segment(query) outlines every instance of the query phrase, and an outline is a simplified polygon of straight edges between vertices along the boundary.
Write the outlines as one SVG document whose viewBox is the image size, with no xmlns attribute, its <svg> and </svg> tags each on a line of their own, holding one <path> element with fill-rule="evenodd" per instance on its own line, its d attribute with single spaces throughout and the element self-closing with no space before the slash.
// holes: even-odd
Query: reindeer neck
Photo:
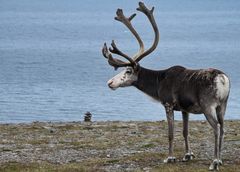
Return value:
<svg viewBox="0 0 240 172">
<path fill-rule="evenodd" d="M 148 69 L 141 67 L 140 67 L 138 76 L 138 80 L 134 83 L 133 84 L 134 86 L 146 94 L 150 96 L 155 99 L 157 99 L 159 96 L 157 91 L 159 87 L 163 72 L 164 71 L 156 71 Z"/>
</svg>

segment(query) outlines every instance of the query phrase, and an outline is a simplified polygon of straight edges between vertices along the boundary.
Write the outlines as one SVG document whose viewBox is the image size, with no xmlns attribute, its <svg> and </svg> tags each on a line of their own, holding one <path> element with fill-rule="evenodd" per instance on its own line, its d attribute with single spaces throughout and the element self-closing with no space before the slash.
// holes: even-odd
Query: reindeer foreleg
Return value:
<svg viewBox="0 0 240 172">
<path fill-rule="evenodd" d="M 173 106 L 169 105 L 171 104 L 166 103 L 165 106 L 166 113 L 168 124 L 168 129 L 169 145 L 169 151 L 168 158 L 164 160 L 164 164 L 165 163 L 175 162 L 176 160 L 176 159 L 173 155 L 173 149 L 174 133 L 174 115 Z"/>
<path fill-rule="evenodd" d="M 186 162 L 193 159 L 194 158 L 196 157 L 194 155 L 190 148 L 189 144 L 188 135 L 188 127 L 189 115 L 188 113 L 183 111 L 182 113 L 183 123 L 183 135 L 185 142 L 185 156 L 183 158 L 183 162 Z"/>
</svg>

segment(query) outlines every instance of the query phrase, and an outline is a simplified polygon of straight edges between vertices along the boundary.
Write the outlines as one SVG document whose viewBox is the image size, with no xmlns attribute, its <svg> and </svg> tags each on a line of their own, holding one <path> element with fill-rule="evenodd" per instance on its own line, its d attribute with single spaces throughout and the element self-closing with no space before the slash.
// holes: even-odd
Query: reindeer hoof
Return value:
<svg viewBox="0 0 240 172">
<path fill-rule="evenodd" d="M 195 156 L 191 151 L 190 153 L 186 153 L 182 161 L 185 162 L 189 161 L 195 158 Z"/>
<path fill-rule="evenodd" d="M 163 161 L 165 162 L 163 163 L 172 163 L 176 162 L 176 158 L 174 157 L 169 157 Z"/>
<path fill-rule="evenodd" d="M 217 170 L 218 171 L 219 170 L 219 166 L 222 165 L 222 161 L 217 159 L 215 159 L 212 163 L 209 168 L 210 171 Z"/>
</svg>

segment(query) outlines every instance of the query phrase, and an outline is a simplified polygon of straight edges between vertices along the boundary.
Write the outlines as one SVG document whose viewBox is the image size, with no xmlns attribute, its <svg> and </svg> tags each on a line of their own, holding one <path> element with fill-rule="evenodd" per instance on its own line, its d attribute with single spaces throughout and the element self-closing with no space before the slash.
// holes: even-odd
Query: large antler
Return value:
<svg viewBox="0 0 240 172">
<path fill-rule="evenodd" d="M 131 59 L 131 58 L 124 54 L 120 51 L 117 49 L 114 43 L 114 42 L 111 43 L 115 46 L 113 46 L 113 50 L 110 50 L 115 52 L 119 51 L 118 53 L 121 54 L 123 54 L 126 59 L 130 61 L 130 63 L 129 63 L 123 62 L 123 61 L 112 57 L 112 55 L 108 50 L 106 43 L 104 43 L 104 45 L 102 49 L 102 53 L 104 57 L 108 59 L 108 63 L 116 69 L 119 67 L 125 67 L 131 65 L 131 63 L 134 64 L 136 63 Z"/>
<path fill-rule="evenodd" d="M 140 48 L 139 50 L 134 57 L 137 57 L 144 52 L 144 45 L 142 40 L 139 35 L 133 27 L 131 23 L 131 21 L 136 15 L 135 13 L 133 14 L 128 18 L 125 17 L 123 13 L 122 9 L 118 9 L 116 13 L 117 15 L 117 17 L 115 17 L 116 20 L 122 22 L 131 32 L 135 37 L 137 40 L 139 44 Z"/>
<path fill-rule="evenodd" d="M 158 44 L 159 40 L 159 31 L 153 15 L 154 8 L 153 6 L 151 10 L 150 10 L 145 6 L 143 2 L 139 2 L 139 8 L 138 6 L 137 10 L 143 12 L 148 18 L 153 28 L 155 34 L 155 38 L 153 43 L 151 47 L 146 51 L 139 56 L 135 58 L 134 57 L 134 61 L 138 62 L 143 58 L 148 55 L 152 52 L 154 51 Z"/>
<path fill-rule="evenodd" d="M 103 49 L 102 50 L 103 56 L 107 58 L 110 65 L 114 66 L 116 70 L 118 67 L 131 66 L 136 66 L 136 64 L 134 60 L 130 57 L 118 49 L 114 41 L 114 39 L 111 44 L 112 48 L 109 48 L 109 52 L 105 42 Z M 123 9 L 119 9 L 116 11 L 116 15 L 115 20 L 119 21 L 125 25 L 132 33 L 138 41 L 140 46 L 140 49 L 138 53 L 137 54 L 142 54 L 144 50 L 144 46 L 142 41 L 135 29 L 133 27 L 131 23 L 131 21 L 136 15 L 137 14 L 132 14 L 131 16 L 127 18 L 123 13 Z M 113 53 L 121 56 L 128 60 L 130 62 L 124 62 L 118 59 L 114 58 L 113 58 L 111 53 Z M 134 55 L 136 56 L 138 55 Z"/>
<path fill-rule="evenodd" d="M 147 16 L 151 23 L 155 32 L 155 40 L 151 48 L 144 52 L 144 46 L 143 42 L 138 34 L 131 24 L 131 20 L 136 16 L 136 14 L 132 14 L 131 16 L 127 18 L 123 13 L 123 9 L 118 9 L 116 13 L 117 16 L 114 18 L 118 21 L 119 21 L 125 25 L 131 32 L 134 35 L 138 42 L 140 47 L 139 51 L 133 56 L 133 59 L 118 49 L 113 39 L 111 46 L 113 47 L 108 49 L 106 43 L 104 45 L 102 50 L 103 56 L 107 58 L 110 65 L 112 65 L 116 69 L 119 67 L 132 66 L 136 66 L 139 61 L 144 57 L 151 53 L 156 47 L 158 43 L 159 38 L 159 34 L 157 26 L 153 16 L 153 12 L 154 8 L 153 7 L 150 11 L 144 4 L 145 3 L 140 2 L 138 8 L 136 9 L 142 12 Z M 111 53 L 113 53 L 121 56 L 128 60 L 130 62 L 125 62 L 121 60 L 114 58 L 113 58 Z"/>
</svg>

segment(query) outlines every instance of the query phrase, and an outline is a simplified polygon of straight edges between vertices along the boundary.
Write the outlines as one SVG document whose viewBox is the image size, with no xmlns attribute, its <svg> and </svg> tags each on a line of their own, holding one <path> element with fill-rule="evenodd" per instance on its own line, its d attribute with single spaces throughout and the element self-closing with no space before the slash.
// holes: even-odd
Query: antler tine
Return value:
<svg viewBox="0 0 240 172">
<path fill-rule="evenodd" d="M 135 63 L 132 58 L 131 58 L 127 55 L 123 53 L 123 52 L 118 49 L 114 41 L 113 39 L 111 44 L 112 48 L 110 46 L 109 51 L 115 54 L 117 54 L 127 59 L 131 64 L 135 64 Z"/>
<path fill-rule="evenodd" d="M 150 10 L 147 8 L 143 2 L 139 2 L 139 8 L 138 6 L 137 10 L 144 13 L 148 18 L 153 28 L 155 34 L 155 38 L 153 43 L 151 47 L 146 51 L 139 56 L 135 58 L 134 57 L 134 61 L 138 62 L 143 58 L 149 54 L 154 51 L 158 44 L 159 40 L 159 31 L 153 15 L 154 8 L 153 6 L 151 10 Z"/>
<path fill-rule="evenodd" d="M 127 18 L 123 13 L 123 10 L 121 9 L 117 9 L 116 13 L 117 17 L 116 15 L 115 20 L 122 22 L 131 32 L 134 35 L 138 42 L 140 47 L 139 51 L 135 54 L 133 58 L 135 59 L 136 58 L 140 56 L 144 51 L 144 46 L 143 42 L 140 37 L 136 31 L 133 27 L 131 23 L 131 21 L 136 15 L 135 13 L 131 15 L 131 16 Z"/>
<path fill-rule="evenodd" d="M 104 57 L 108 59 L 108 63 L 115 68 L 115 70 L 119 67 L 125 67 L 130 65 L 130 63 L 127 63 L 115 58 L 113 58 L 111 53 L 109 53 L 106 43 L 104 43 L 104 45 L 102 49 L 102 53 Z"/>
</svg>

